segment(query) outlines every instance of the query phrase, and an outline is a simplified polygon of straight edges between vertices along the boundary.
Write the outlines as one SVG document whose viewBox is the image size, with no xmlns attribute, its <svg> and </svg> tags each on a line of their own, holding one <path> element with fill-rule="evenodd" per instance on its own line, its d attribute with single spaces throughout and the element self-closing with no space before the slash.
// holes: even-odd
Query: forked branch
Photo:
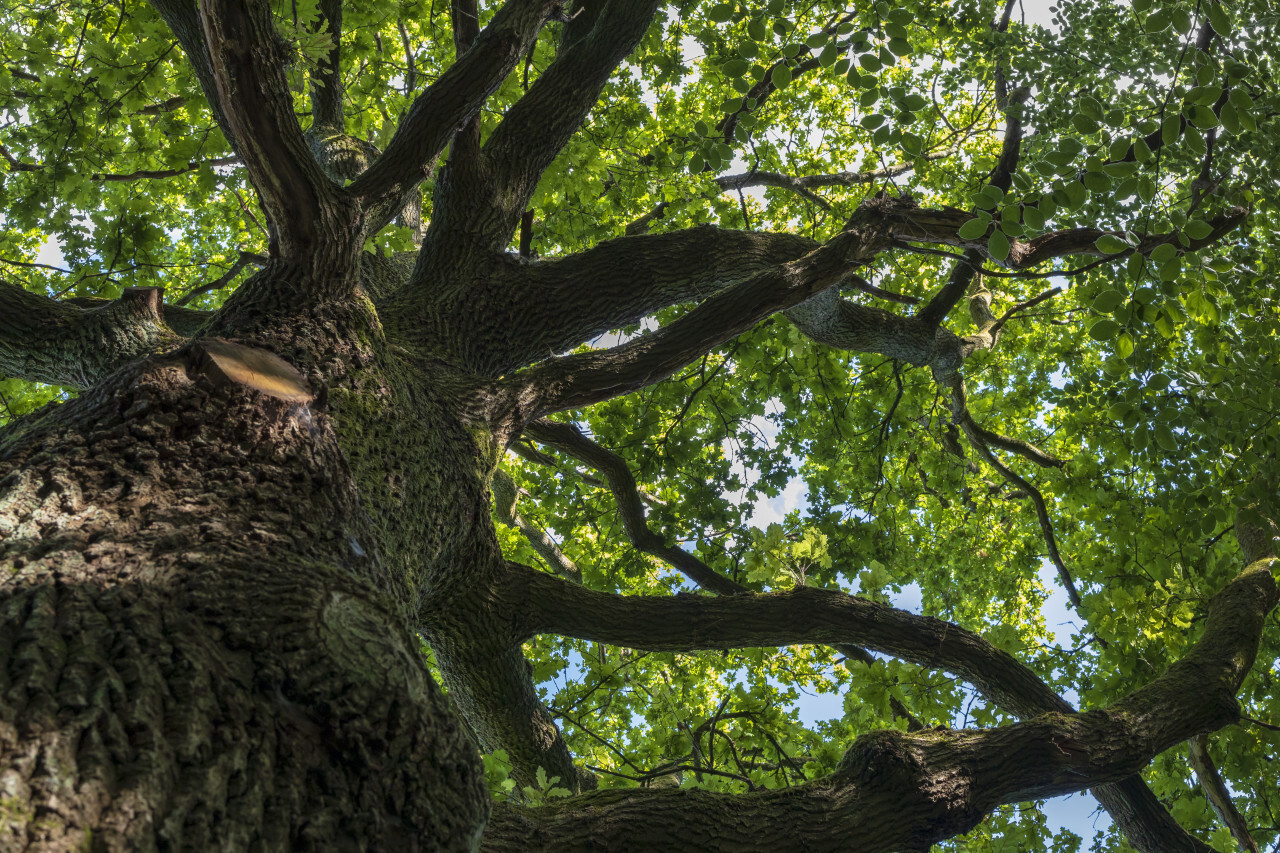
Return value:
<svg viewBox="0 0 1280 853">
<path fill-rule="evenodd" d="M 530 48 L 546 19 L 560 4 L 554 0 L 509 0 L 497 13 L 468 50 L 433 84 L 417 98 L 401 121 L 390 143 L 377 161 L 348 187 L 366 210 L 368 231 L 375 232 L 397 215 L 418 185 L 430 174 L 436 160 L 457 129 L 475 115 Z"/>
<path fill-rule="evenodd" d="M 216 88 L 217 103 L 234 133 L 236 148 L 259 195 L 275 253 L 288 261 L 304 261 L 319 250 L 328 235 L 324 222 L 338 205 L 337 191 L 311 153 L 294 113 L 294 106 L 285 73 L 287 49 L 274 27 L 270 5 L 264 0 L 202 0 L 200 19 Z"/>
</svg>

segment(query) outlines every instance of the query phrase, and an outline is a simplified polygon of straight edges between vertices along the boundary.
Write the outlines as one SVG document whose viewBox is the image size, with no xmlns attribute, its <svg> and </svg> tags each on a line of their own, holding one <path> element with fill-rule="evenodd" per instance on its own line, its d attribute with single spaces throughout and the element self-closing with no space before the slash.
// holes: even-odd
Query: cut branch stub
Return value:
<svg viewBox="0 0 1280 853">
<path fill-rule="evenodd" d="M 205 339 L 195 343 L 190 352 L 190 369 L 192 373 L 202 375 L 217 387 L 239 385 L 254 389 L 261 393 L 293 403 L 307 403 L 316 397 L 305 378 L 298 370 L 278 356 L 270 352 L 220 339 Z"/>
</svg>

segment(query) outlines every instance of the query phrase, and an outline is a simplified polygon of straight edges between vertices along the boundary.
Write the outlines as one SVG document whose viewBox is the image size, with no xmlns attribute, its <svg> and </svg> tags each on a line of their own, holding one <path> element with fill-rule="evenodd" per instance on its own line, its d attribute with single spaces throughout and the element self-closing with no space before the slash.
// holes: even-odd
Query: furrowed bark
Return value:
<svg viewBox="0 0 1280 853">
<path fill-rule="evenodd" d="M 160 288 L 130 288 L 117 301 L 102 300 L 99 306 L 86 309 L 35 294 L 15 284 L 0 281 L 0 375 L 80 389 L 87 389 L 107 374 L 143 356 L 176 346 L 182 339 L 166 321 L 171 317 L 182 326 L 195 313 L 163 306 Z"/>
<path fill-rule="evenodd" d="M 376 556 L 377 535 L 359 497 L 328 410 L 313 399 L 315 389 L 299 372 L 266 351 L 205 343 L 121 369 L 80 397 L 4 436 L 0 464 L 0 730 L 0 778 L 5 779 L 6 807 L 29 818 L 0 823 L 0 848 L 13 849 L 159 850 L 333 849 L 334 841 L 377 849 L 467 850 L 481 831 L 489 804 L 478 759 L 422 664 L 416 638 L 405 629 L 403 587 Z M 253 370 L 237 373 L 235 358 L 247 359 Z"/>
<path fill-rule="evenodd" d="M 314 126 L 344 132 L 344 89 L 341 73 L 342 0 L 321 0 L 319 7 L 324 23 L 325 30 L 332 41 L 332 47 L 327 56 L 320 61 L 311 76 L 312 121 Z"/>
</svg>

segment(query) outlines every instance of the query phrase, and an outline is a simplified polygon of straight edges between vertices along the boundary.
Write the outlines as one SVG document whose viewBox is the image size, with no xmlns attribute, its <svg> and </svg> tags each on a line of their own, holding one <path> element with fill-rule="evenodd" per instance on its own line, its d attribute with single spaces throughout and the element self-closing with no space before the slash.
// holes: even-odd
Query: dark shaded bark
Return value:
<svg viewBox="0 0 1280 853">
<path fill-rule="evenodd" d="M 279 379 L 264 392 L 212 370 L 198 344 L 118 371 L 77 399 L 4 438 L 0 471 L 0 563 L 7 567 L 0 591 L 0 761 L 8 805 L 28 818 L 3 824 L 4 850 L 41 849 L 331 849 L 336 838 L 361 848 L 457 850 L 467 847 L 483 826 L 488 804 L 475 754 L 422 665 L 416 638 L 404 628 L 405 588 L 377 558 L 376 539 L 325 405 L 279 398 L 280 387 L 311 389 L 306 379 Z"/>
</svg>

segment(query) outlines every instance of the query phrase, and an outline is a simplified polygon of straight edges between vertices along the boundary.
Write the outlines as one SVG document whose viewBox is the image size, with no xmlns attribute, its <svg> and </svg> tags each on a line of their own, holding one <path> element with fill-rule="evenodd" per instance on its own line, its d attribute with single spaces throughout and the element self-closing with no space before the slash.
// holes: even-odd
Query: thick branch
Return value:
<svg viewBox="0 0 1280 853">
<path fill-rule="evenodd" d="M 702 837 L 731 841 L 735 850 L 806 849 L 832 837 L 858 838 L 860 851 L 916 850 L 970 829 L 998 804 L 1060 795 L 1099 785 L 1109 798 L 1115 790 L 1107 784 L 1129 779 L 1152 758 L 1182 739 L 1225 726 L 1239 718 L 1235 694 L 1254 659 L 1267 615 L 1278 601 L 1268 559 L 1251 565 L 1213 600 L 1203 637 L 1163 675 L 1106 709 L 1073 715 L 1064 701 L 1050 692 L 1047 702 L 1057 709 L 1030 721 L 987 731 L 876 732 L 857 739 L 833 776 L 785 791 L 738 796 L 692 791 L 611 791 L 538 811 L 500 807 L 485 834 L 487 849 L 570 850 L 619 846 L 647 837 L 647 849 L 674 849 Z M 769 596 L 628 598 L 572 588 L 547 576 L 525 578 L 543 589 L 523 589 L 538 616 L 573 635 L 643 648 L 720 648 L 822 641 L 834 632 L 891 640 L 879 648 L 933 666 L 944 656 L 954 661 L 960 644 L 993 658 L 979 668 L 989 676 L 1001 655 L 1008 660 L 1003 673 L 1016 675 L 1021 665 L 961 629 L 828 591 L 806 588 Z M 1028 672 L 1032 697 L 1048 689 Z M 779 827 L 781 840 L 766 833 Z M 1034 714 L 1037 701 L 1022 706 Z"/>
<path fill-rule="evenodd" d="M 393 138 L 380 158 L 348 188 L 367 210 L 368 229 L 375 232 L 398 214 L 411 194 L 430 173 L 437 158 L 459 127 L 476 114 L 530 47 L 548 16 L 559 4 L 551 0 L 509 0 L 497 13 L 469 50 L 414 102 L 401 121 Z"/>
<path fill-rule="evenodd" d="M 275 253 L 288 260 L 303 261 L 331 236 L 324 220 L 338 204 L 336 189 L 315 160 L 297 122 L 284 70 L 288 58 L 287 48 L 273 28 L 270 6 L 263 0 L 204 0 L 200 14 L 217 89 L 217 99 L 234 133 L 238 151 L 259 194 Z"/>
<path fill-rule="evenodd" d="M 508 382 L 518 390 L 521 404 L 536 416 L 586 405 L 630 392 L 662 380 L 681 367 L 746 330 L 769 315 L 789 307 L 837 283 L 852 268 L 865 263 L 888 241 L 883 224 L 869 224 L 842 233 L 801 259 L 760 272 L 740 284 L 713 295 L 683 317 L 653 333 L 605 351 L 579 354 L 549 360 Z"/>
<path fill-rule="evenodd" d="M 806 238 L 790 234 L 757 233 L 703 226 L 666 234 L 616 238 L 560 260 L 525 262 L 503 257 L 499 268 L 480 283 L 457 297 L 469 303 L 481 298 L 494 312 L 477 317 L 475 325 L 456 329 L 457 345 L 474 358 L 471 369 L 492 375 L 508 372 L 640 320 L 665 307 L 707 297 L 758 272 L 805 255 L 818 245 Z"/>
<path fill-rule="evenodd" d="M 102 376 L 135 359 L 176 345 L 181 339 L 165 322 L 159 288 L 130 288 L 118 299 L 87 310 L 32 293 L 15 284 L 0 281 L 0 375 L 81 389 L 91 387 Z"/>
<path fill-rule="evenodd" d="M 998 706 L 1025 718 L 1047 712 L 1070 712 L 1072 708 L 1020 662 L 973 633 L 946 622 L 833 591 L 809 587 L 768 594 L 741 593 L 729 596 L 620 596 L 569 585 L 547 574 L 511 564 L 509 596 L 522 604 L 527 634 L 551 633 L 639 649 L 682 652 L 803 644 L 851 644 L 894 655 L 925 667 L 945 669 L 964 678 Z"/>
<path fill-rule="evenodd" d="M 564 48 L 523 97 L 511 107 L 483 147 L 482 162 L 465 174 L 452 174 L 448 165 L 436 187 L 435 216 L 426 241 L 477 240 L 481 247 L 498 252 L 508 245 L 542 173 L 579 128 L 617 65 L 629 54 L 647 30 L 658 4 L 655 0 L 608 0 L 600 10 L 592 31 Z"/>
<path fill-rule="evenodd" d="M 325 30 L 332 41 L 331 50 L 318 64 L 311 77 L 311 93 L 313 126 L 340 133 L 344 131 L 344 91 L 341 70 L 342 0 L 321 0 L 319 6 L 325 25 Z"/>
</svg>

